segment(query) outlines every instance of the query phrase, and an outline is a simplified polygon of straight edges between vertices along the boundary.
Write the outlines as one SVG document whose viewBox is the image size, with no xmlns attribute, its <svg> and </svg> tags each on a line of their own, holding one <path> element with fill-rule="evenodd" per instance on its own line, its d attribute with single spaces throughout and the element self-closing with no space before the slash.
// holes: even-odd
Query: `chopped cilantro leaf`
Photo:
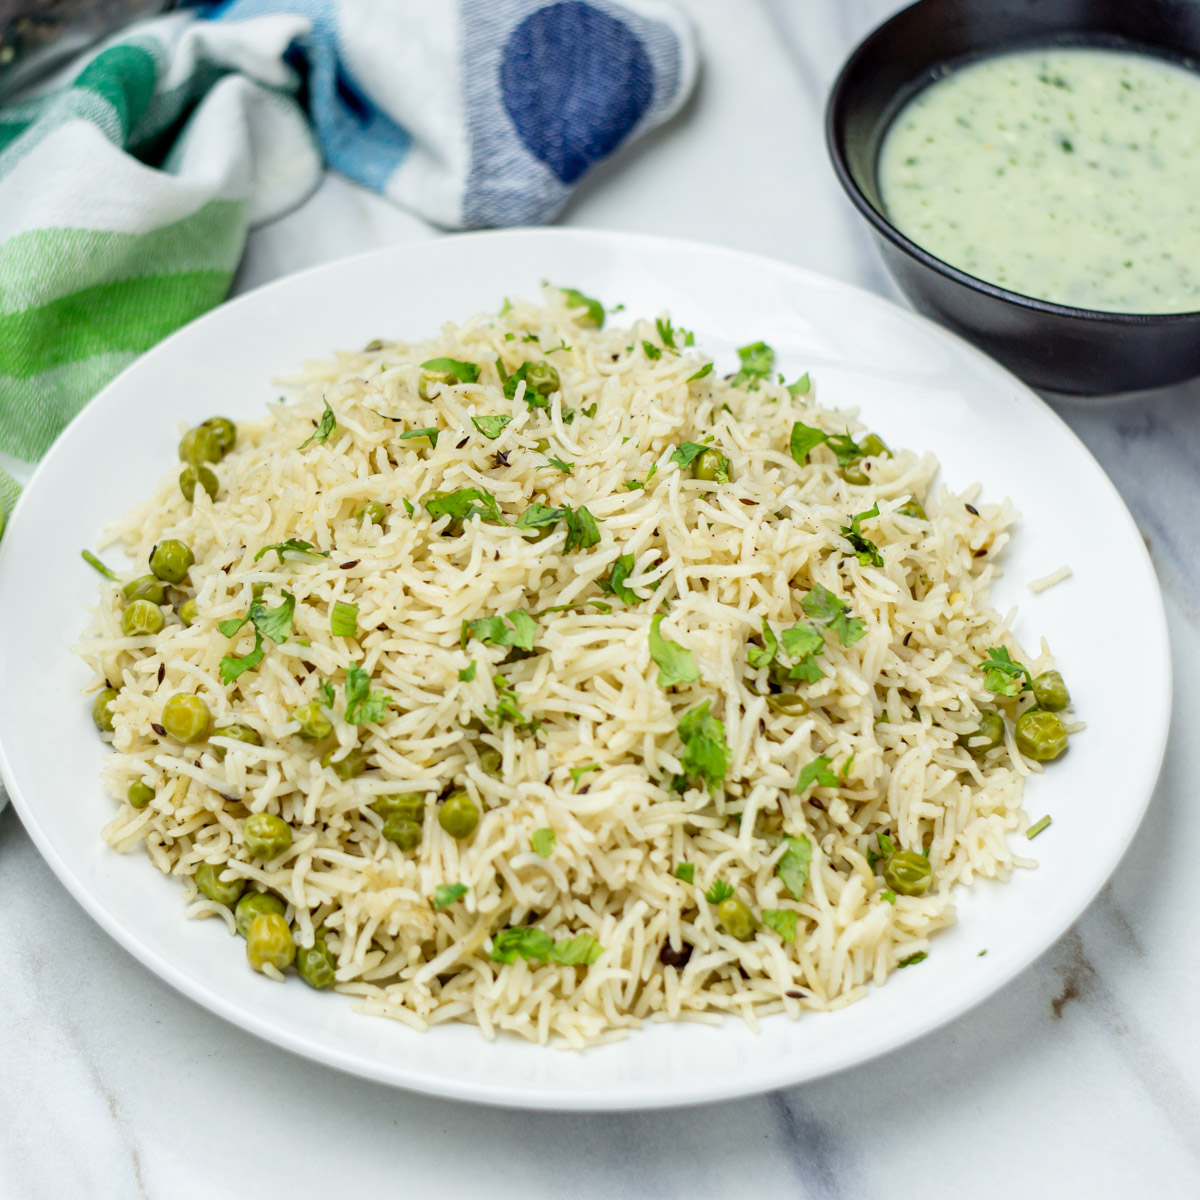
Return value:
<svg viewBox="0 0 1200 1200">
<path fill-rule="evenodd" d="M 564 552 L 569 552 L 573 549 L 586 549 L 599 543 L 600 537 L 596 519 L 584 505 L 574 510 L 564 505 L 564 511 L 567 524 L 567 535 L 564 547 Z"/>
<path fill-rule="evenodd" d="M 717 878 L 705 893 L 706 900 L 713 905 L 717 905 L 734 896 L 736 890 L 724 880 Z"/>
<path fill-rule="evenodd" d="M 649 341 L 643 340 L 641 344 L 645 354 L 650 360 L 657 360 L 661 358 L 663 352 L 661 348 Z"/>
<path fill-rule="evenodd" d="M 633 554 L 627 554 L 619 557 L 613 564 L 608 576 L 598 581 L 602 591 L 615 596 L 626 604 L 639 604 L 639 598 L 625 582 L 634 571 L 635 563 Z"/>
<path fill-rule="evenodd" d="M 688 468 L 698 456 L 708 449 L 706 445 L 684 441 L 672 455 L 670 461 L 679 465 L 682 470 Z"/>
<path fill-rule="evenodd" d="M 346 702 L 344 717 L 347 723 L 354 724 L 378 723 L 385 717 L 387 708 L 395 702 L 391 697 L 383 693 L 370 690 L 370 675 L 356 664 L 350 664 L 346 670 L 345 696 Z"/>
<path fill-rule="evenodd" d="M 762 621 L 763 649 L 752 645 L 747 648 L 747 660 L 750 666 L 756 669 L 769 665 L 775 658 L 778 648 L 778 640 L 764 616 Z"/>
<path fill-rule="evenodd" d="M 432 446 L 436 448 L 440 430 L 434 427 L 424 427 L 426 428 L 415 429 L 402 432 L 398 435 L 400 440 L 405 440 L 423 438 L 429 440 Z"/>
<path fill-rule="evenodd" d="M 774 353 L 771 347 L 760 341 L 740 348 L 737 350 L 742 366 L 730 382 L 735 386 L 769 376 L 772 370 L 774 359 Z"/>
<path fill-rule="evenodd" d="M 476 364 L 445 357 L 437 357 L 421 363 L 421 369 L 444 377 L 437 381 L 449 384 L 462 383 L 474 383 L 479 379 L 480 367 Z"/>
<path fill-rule="evenodd" d="M 474 680 L 477 668 L 477 662 L 473 659 L 468 667 L 458 671 L 458 679 L 463 682 L 470 682 Z"/>
<path fill-rule="evenodd" d="M 460 883 L 438 885 L 435 890 L 432 902 L 433 911 L 439 911 L 454 903 L 468 893 L 468 887 Z"/>
<path fill-rule="evenodd" d="M 554 942 L 544 931 L 530 926 L 508 927 L 493 936 L 493 948 L 490 955 L 492 961 L 508 964 L 514 963 L 518 956 L 528 961 L 548 961 L 554 948 Z"/>
<path fill-rule="evenodd" d="M 881 893 L 881 898 L 886 902 L 894 906 L 896 902 L 896 893 L 890 889 L 888 889 Z"/>
<path fill-rule="evenodd" d="M 795 790 L 802 793 L 813 785 L 836 788 L 838 784 L 838 777 L 831 769 L 831 759 L 821 754 L 802 768 Z"/>
<path fill-rule="evenodd" d="M 494 523 L 504 523 L 496 499 L 485 488 L 469 487 L 448 493 L 428 495 L 422 503 L 434 521 L 447 515 L 456 521 L 463 521 L 475 516 Z"/>
<path fill-rule="evenodd" d="M 691 884 L 694 882 L 695 864 L 685 862 L 681 862 L 676 867 L 673 873 L 674 877 L 686 883 Z"/>
<path fill-rule="evenodd" d="M 902 960 L 897 964 L 899 968 L 903 968 L 920 963 L 928 957 L 927 952 L 922 951 L 912 955 Z"/>
<path fill-rule="evenodd" d="M 811 387 L 810 375 L 806 373 L 792 384 L 786 386 L 786 390 L 793 399 L 809 394 Z"/>
<path fill-rule="evenodd" d="M 801 606 L 806 615 L 824 625 L 837 634 L 842 645 L 847 646 L 855 644 L 866 634 L 866 622 L 861 618 L 849 616 L 849 608 L 832 593 L 818 583 L 802 601 Z"/>
<path fill-rule="evenodd" d="M 564 295 L 568 306 L 573 309 L 586 308 L 586 317 L 578 318 L 582 324 L 590 324 L 597 329 L 603 328 L 605 317 L 604 306 L 597 300 L 587 296 L 576 288 L 560 288 Z"/>
<path fill-rule="evenodd" d="M 287 641 L 290 636 L 295 607 L 295 597 L 284 590 L 279 606 L 269 610 L 259 598 L 252 601 L 248 614 L 257 631 L 277 644 Z"/>
<path fill-rule="evenodd" d="M 714 367 L 712 362 L 707 362 L 686 380 L 687 383 L 705 378 L 712 373 Z"/>
<path fill-rule="evenodd" d="M 650 658 L 660 667 L 656 681 L 659 687 L 667 688 L 699 679 L 699 673 L 690 650 L 670 640 L 663 638 L 659 631 L 659 626 L 664 618 L 661 613 L 652 618 L 649 635 Z"/>
<path fill-rule="evenodd" d="M 690 778 L 703 781 L 712 789 L 723 780 L 728 769 L 730 749 L 724 739 L 724 725 L 720 720 L 710 715 L 710 700 L 705 700 L 698 706 L 690 710 L 678 721 L 678 733 L 685 746 L 681 761 L 684 774 Z"/>
<path fill-rule="evenodd" d="M 583 932 L 570 939 L 561 939 L 555 943 L 551 956 L 552 961 L 560 965 L 569 966 L 588 966 L 595 962 L 604 951 L 595 937 L 589 932 Z"/>
<path fill-rule="evenodd" d="M 598 402 L 594 402 L 588 406 L 581 406 L 580 411 L 584 416 L 594 420 L 598 409 Z"/>
<path fill-rule="evenodd" d="M 512 416 L 502 415 L 487 415 L 471 418 L 473 424 L 478 431 L 491 440 L 498 438 L 504 429 L 512 420 Z"/>
<path fill-rule="evenodd" d="M 541 464 L 538 468 L 540 470 L 547 466 L 551 466 L 556 468 L 568 475 L 572 475 L 574 463 L 567 462 L 556 456 L 550 456 L 545 464 Z"/>
<path fill-rule="evenodd" d="M 789 447 L 791 455 L 796 463 L 800 465 L 804 464 L 810 452 L 818 446 L 827 442 L 829 435 L 818 429 L 797 421 L 793 425 L 790 437 Z"/>
<path fill-rule="evenodd" d="M 1013 697 L 1018 696 L 1025 688 L 1032 688 L 1032 678 L 1027 667 L 1019 662 L 1014 661 L 1005 647 L 990 648 L 986 653 L 986 660 L 978 665 L 982 669 L 986 668 L 984 686 L 995 694 Z"/>
<path fill-rule="evenodd" d="M 546 827 L 535 830 L 531 835 L 531 844 L 535 853 L 542 858 L 550 857 L 557 839 L 554 829 Z"/>
<path fill-rule="evenodd" d="M 264 655 L 262 633 L 255 629 L 255 644 L 253 650 L 245 656 L 228 655 L 222 658 L 219 665 L 220 675 L 223 684 L 230 685 L 246 671 L 252 669 L 261 663 Z"/>
<path fill-rule="evenodd" d="M 655 324 L 660 340 L 667 349 L 676 350 L 675 333 L 669 318 L 665 320 L 656 317 Z"/>
<path fill-rule="evenodd" d="M 872 508 L 852 516 L 849 526 L 842 527 L 841 532 L 847 539 L 856 552 L 856 556 L 862 565 L 871 565 L 880 568 L 884 566 L 884 561 L 876 544 L 868 539 L 862 534 L 861 521 L 880 515 L 877 502 Z"/>
<path fill-rule="evenodd" d="M 580 780 L 589 773 L 600 769 L 599 764 L 594 763 L 583 766 L 569 769 L 569 773 L 573 781 L 575 791 L 579 791 Z"/>
<path fill-rule="evenodd" d="M 320 444 L 326 443 L 336 428 L 336 417 L 327 400 L 323 399 L 324 411 L 318 426 L 310 436 L 299 445 L 298 449 L 306 449 L 314 440 Z"/>
<path fill-rule="evenodd" d="M 798 914 L 793 910 L 763 909 L 761 914 L 764 923 L 778 934 L 784 942 L 790 942 L 795 940 L 797 931 L 797 922 Z"/>
<path fill-rule="evenodd" d="M 809 878 L 812 858 L 812 845 L 807 836 L 802 835 L 795 837 L 784 837 L 785 851 L 776 865 L 776 874 L 793 900 L 800 901 Z"/>
<path fill-rule="evenodd" d="M 496 616 L 463 621 L 459 643 L 464 646 L 472 638 L 499 646 L 509 646 L 528 651 L 532 649 L 538 626 L 536 620 L 527 612 L 516 610 L 505 615 L 513 628 L 507 628 L 504 617 Z"/>
<path fill-rule="evenodd" d="M 329 557 L 331 552 L 315 550 L 311 543 L 304 540 L 292 538 L 280 543 L 272 544 L 262 548 L 254 555 L 254 562 L 258 561 L 268 553 L 275 552 L 279 563 L 283 563 L 285 554 L 302 561 L 314 562 L 324 557 Z"/>
</svg>

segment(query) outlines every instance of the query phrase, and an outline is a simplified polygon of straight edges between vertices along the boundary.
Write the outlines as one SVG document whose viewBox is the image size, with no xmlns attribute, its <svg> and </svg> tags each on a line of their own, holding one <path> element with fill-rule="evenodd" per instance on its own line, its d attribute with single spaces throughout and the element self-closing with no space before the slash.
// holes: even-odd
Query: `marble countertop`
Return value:
<svg viewBox="0 0 1200 1200">
<path fill-rule="evenodd" d="M 1146 537 L 1166 594 L 1175 669 L 1175 726 L 1149 815 L 1110 883 L 1074 927 L 1038 963 L 985 1003 L 937 1033 L 867 1065 L 791 1091 L 697 1109 L 600 1116 L 491 1111 L 389 1090 L 301 1060 L 243 1034 L 174 992 L 112 943 L 71 899 L 36 853 L 11 808 L 0 814 L 0 903 L 7 931 L 0 944 L 0 1197 L 195 1197 L 424 1196 L 729 1198 L 945 1196 L 1188 1197 L 1200 1196 L 1200 1040 L 1189 997 L 1200 990 L 1200 958 L 1193 954 L 1200 745 L 1187 731 L 1200 713 L 1199 552 L 1200 468 L 1199 386 L 1190 385 L 1149 396 L 1059 407 L 1114 480 Z M 864 228 L 840 193 L 824 154 L 821 117 L 826 89 L 851 44 L 899 4 L 886 0 L 679 0 L 698 26 L 706 61 L 697 93 L 679 118 L 588 178 L 561 218 L 563 224 L 679 235 L 772 255 L 894 296 Z M 300 268 L 370 248 L 438 235 L 436 229 L 331 176 L 302 208 L 252 235 L 236 288 L 244 290 Z"/>
</svg>

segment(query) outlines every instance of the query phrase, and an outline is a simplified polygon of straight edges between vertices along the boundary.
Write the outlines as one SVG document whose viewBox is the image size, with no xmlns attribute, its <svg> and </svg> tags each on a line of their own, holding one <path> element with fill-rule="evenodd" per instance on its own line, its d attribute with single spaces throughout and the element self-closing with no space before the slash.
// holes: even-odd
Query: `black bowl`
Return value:
<svg viewBox="0 0 1200 1200">
<path fill-rule="evenodd" d="M 890 225 L 877 188 L 876 166 L 881 140 L 893 117 L 918 90 L 953 67 L 1001 51 L 1047 45 L 1102 46 L 1146 52 L 1194 69 L 1200 56 L 1200 4 L 1193 0 L 920 0 L 873 31 L 853 52 L 834 83 L 826 111 L 827 142 L 837 176 L 854 204 L 872 226 L 888 270 L 914 307 L 966 337 L 1035 387 L 1060 393 L 1090 395 L 1154 388 L 1200 375 L 1200 312 L 1158 315 L 1124 314 L 1069 307 L 1021 295 L 973 277 L 933 256 Z"/>
</svg>

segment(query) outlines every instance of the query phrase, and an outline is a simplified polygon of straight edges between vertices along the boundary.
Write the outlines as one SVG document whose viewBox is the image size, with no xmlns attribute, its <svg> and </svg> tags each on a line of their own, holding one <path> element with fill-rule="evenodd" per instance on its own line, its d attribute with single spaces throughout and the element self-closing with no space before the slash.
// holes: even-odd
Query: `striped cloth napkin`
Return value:
<svg viewBox="0 0 1200 1200">
<path fill-rule="evenodd" d="M 687 98 L 697 61 L 689 26 L 672 7 L 649 0 L 232 0 L 133 26 L 25 100 L 0 107 L 0 505 L 7 513 L 19 489 L 3 464 L 34 463 L 90 397 L 140 353 L 226 296 L 249 229 L 297 205 L 316 185 L 324 163 L 443 227 L 477 227 L 551 220 L 591 165 L 670 116 Z"/>
</svg>

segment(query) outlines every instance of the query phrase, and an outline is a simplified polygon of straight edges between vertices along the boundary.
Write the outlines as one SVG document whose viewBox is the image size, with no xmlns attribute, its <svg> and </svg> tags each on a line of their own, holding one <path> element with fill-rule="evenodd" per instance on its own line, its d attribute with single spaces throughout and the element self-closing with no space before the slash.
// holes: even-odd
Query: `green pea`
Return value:
<svg viewBox="0 0 1200 1200">
<path fill-rule="evenodd" d="M 92 709 L 92 718 L 98 730 L 102 732 L 113 732 L 114 726 L 114 716 L 111 708 L 112 702 L 116 700 L 119 694 L 118 690 L 111 688 L 105 688 L 98 693 L 94 699 Z"/>
<path fill-rule="evenodd" d="M 156 605 L 162 605 L 165 600 L 165 587 L 162 581 L 152 575 L 145 575 L 130 581 L 123 588 L 123 595 L 127 601 L 142 600 L 147 600 Z"/>
<path fill-rule="evenodd" d="M 187 431 L 179 443 L 178 450 L 179 459 L 183 462 L 194 465 L 217 462 L 222 458 L 221 439 L 217 431 L 203 426 L 197 426 Z"/>
<path fill-rule="evenodd" d="M 295 945 L 291 930 L 283 916 L 275 913 L 261 913 L 254 917 L 246 932 L 246 952 L 249 963 L 256 971 L 262 971 L 264 966 L 269 964 L 282 971 L 293 962 L 296 952 Z"/>
<path fill-rule="evenodd" d="M 215 728 L 210 736 L 214 738 L 219 737 L 226 738 L 250 745 L 262 746 L 262 740 L 261 735 L 251 727 L 236 723 L 221 727 Z M 225 747 L 210 746 L 210 751 L 219 761 L 223 761 L 226 755 Z"/>
<path fill-rule="evenodd" d="M 527 388 L 543 396 L 548 396 L 559 390 L 561 386 L 559 373 L 555 367 L 546 361 L 531 361 L 526 364 L 525 380 Z"/>
<path fill-rule="evenodd" d="M 333 732 L 333 724 L 324 713 L 318 701 L 313 701 L 293 711 L 290 717 L 299 723 L 298 736 L 307 741 L 321 741 Z"/>
<path fill-rule="evenodd" d="M 353 520 L 360 522 L 368 521 L 373 524 L 382 525 L 386 519 L 388 512 L 386 506 L 377 501 L 368 501 L 356 508 L 353 514 Z"/>
<path fill-rule="evenodd" d="M 216 475 L 206 466 L 198 466 L 193 464 L 188 466 L 180 473 L 179 480 L 180 489 L 185 499 L 190 503 L 194 503 L 197 486 L 201 487 L 211 498 L 215 498 L 218 490 L 218 483 Z"/>
<path fill-rule="evenodd" d="M 725 483 L 730 481 L 730 461 L 717 450 L 710 448 L 700 453 L 692 463 L 692 474 L 695 479 L 711 482 Z"/>
<path fill-rule="evenodd" d="M 401 819 L 420 824 L 424 820 L 425 804 L 424 793 L 382 794 L 370 805 L 371 809 L 384 819 L 395 816 Z"/>
<path fill-rule="evenodd" d="M 172 738 L 184 744 L 190 744 L 202 741 L 208 736 L 211 726 L 211 714 L 207 704 L 201 697 L 179 692 L 166 701 L 161 716 L 161 725 Z"/>
<path fill-rule="evenodd" d="M 198 613 L 197 603 L 195 599 L 187 599 L 180 608 L 178 614 L 182 623 L 186 626 L 190 626 L 196 621 Z"/>
<path fill-rule="evenodd" d="M 264 913 L 272 913 L 282 917 L 286 909 L 284 902 L 274 894 L 265 892 L 245 892 L 237 902 L 235 909 L 235 922 L 237 933 L 245 938 L 255 917 Z"/>
<path fill-rule="evenodd" d="M 409 820 L 397 815 L 391 815 L 385 819 L 382 828 L 382 833 L 385 838 L 398 846 L 401 850 L 408 851 L 414 849 L 420 842 L 422 834 L 422 826 L 415 821 Z"/>
<path fill-rule="evenodd" d="M 908 500 L 895 511 L 904 516 L 924 521 L 928 519 L 925 511 L 921 503 L 913 497 Z"/>
<path fill-rule="evenodd" d="M 486 749 L 480 752 L 479 763 L 481 771 L 489 776 L 497 779 L 501 778 L 502 770 L 502 756 L 499 751 L 492 749 Z"/>
<path fill-rule="evenodd" d="M 1000 713 L 990 710 L 983 710 L 980 715 L 980 723 L 974 732 L 958 736 L 957 743 L 965 748 L 973 757 L 982 757 L 991 749 L 1002 743 L 1004 735 L 1004 723 Z"/>
<path fill-rule="evenodd" d="M 145 808 L 155 796 L 154 788 L 142 780 L 136 780 L 130 784 L 127 793 L 127 800 L 131 807 L 139 810 Z"/>
<path fill-rule="evenodd" d="M 465 790 L 457 789 L 450 793 L 438 810 L 438 821 L 443 829 L 454 838 L 461 840 L 470 836 L 477 826 L 480 818 L 479 809 L 475 802 Z"/>
<path fill-rule="evenodd" d="M 1049 712 L 1057 712 L 1066 708 L 1070 702 L 1070 694 L 1060 673 L 1054 669 L 1037 675 L 1032 681 L 1032 689 L 1038 707 Z"/>
<path fill-rule="evenodd" d="M 185 543 L 176 539 L 166 539 L 155 546 L 151 553 L 149 563 L 152 572 L 157 578 L 169 583 L 178 584 L 187 576 L 188 571 L 195 561 L 193 552 Z"/>
<path fill-rule="evenodd" d="M 213 417 L 202 422 L 200 428 L 210 431 L 215 435 L 222 457 L 230 451 L 236 443 L 237 437 L 236 425 L 229 419 L 222 417 Z"/>
<path fill-rule="evenodd" d="M 324 939 L 318 937 L 311 947 L 297 947 L 296 951 L 295 964 L 298 974 L 309 986 L 319 990 L 329 987 L 335 982 L 336 960 L 333 954 L 328 948 Z"/>
<path fill-rule="evenodd" d="M 730 897 L 718 903 L 717 910 L 718 921 L 729 935 L 740 941 L 748 941 L 753 937 L 757 923 L 749 907 L 742 901 L 734 897 Z"/>
<path fill-rule="evenodd" d="M 807 714 L 810 710 L 810 706 L 803 696 L 795 693 L 784 693 L 767 695 L 766 699 L 767 707 L 773 711 L 793 716 L 799 716 Z"/>
<path fill-rule="evenodd" d="M 1016 723 L 1015 734 L 1018 749 L 1029 758 L 1041 762 L 1055 760 L 1063 754 L 1067 747 L 1067 734 L 1059 717 L 1054 713 L 1041 710 L 1030 710 L 1019 717 Z"/>
<path fill-rule="evenodd" d="M 340 746 L 333 746 L 323 754 L 320 761 L 322 767 L 329 767 L 339 779 L 346 781 L 361 775 L 365 769 L 367 753 L 358 749 L 352 749 L 343 757 L 335 761 L 333 757 L 339 750 Z"/>
<path fill-rule="evenodd" d="M 283 819 L 275 815 L 263 812 L 250 815 L 242 825 L 243 844 L 248 853 L 253 857 L 269 861 L 284 853 L 291 845 L 293 840 L 292 829 Z"/>
<path fill-rule="evenodd" d="M 195 874 L 196 885 L 201 893 L 216 902 L 230 906 L 234 904 L 242 893 L 246 881 L 240 875 L 229 882 L 223 882 L 219 877 L 227 869 L 227 864 L 215 864 L 203 861 L 197 868 Z"/>
<path fill-rule="evenodd" d="M 893 891 L 903 895 L 915 896 L 924 894 L 928 889 L 932 881 L 932 868 L 927 858 L 921 853 L 911 850 L 898 850 L 885 860 L 882 870 L 883 879 Z"/>
<path fill-rule="evenodd" d="M 151 635 L 160 632 L 164 626 L 165 620 L 161 608 L 149 600 L 139 599 L 127 605 L 122 616 L 122 631 L 127 636 Z"/>
</svg>

